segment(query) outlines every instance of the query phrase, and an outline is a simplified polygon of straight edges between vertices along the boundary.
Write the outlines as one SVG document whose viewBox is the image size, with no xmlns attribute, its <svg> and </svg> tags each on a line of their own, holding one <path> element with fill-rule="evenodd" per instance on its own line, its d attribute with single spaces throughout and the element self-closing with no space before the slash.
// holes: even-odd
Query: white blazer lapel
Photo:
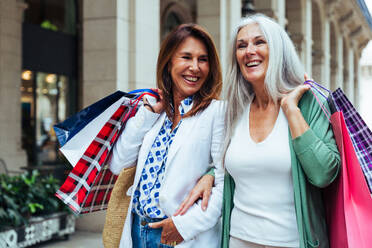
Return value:
<svg viewBox="0 0 372 248">
<path fill-rule="evenodd" d="M 173 141 L 173 142 L 170 147 L 168 152 L 168 156 L 166 164 L 169 165 L 174 157 L 181 146 L 190 135 L 189 134 L 194 130 L 195 132 L 194 126 L 197 122 L 198 117 L 196 116 L 192 116 L 194 117 L 190 117 L 183 119 L 181 124 L 178 129 Z M 168 165 L 167 167 L 166 165 L 166 171 L 167 169 Z"/>
<path fill-rule="evenodd" d="M 164 122 L 165 116 L 166 116 L 165 112 L 161 114 L 161 115 L 151 130 L 145 136 L 141 147 L 139 157 L 138 155 L 137 168 L 137 172 L 134 181 L 135 184 L 137 184 L 147 158 L 149 152 L 155 139 L 159 132 Z"/>
</svg>

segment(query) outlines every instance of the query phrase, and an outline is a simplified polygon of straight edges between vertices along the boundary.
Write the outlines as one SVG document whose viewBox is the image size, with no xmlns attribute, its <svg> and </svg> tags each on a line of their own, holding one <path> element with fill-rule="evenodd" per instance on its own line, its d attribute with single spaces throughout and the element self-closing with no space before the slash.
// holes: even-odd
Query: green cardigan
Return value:
<svg viewBox="0 0 372 248">
<path fill-rule="evenodd" d="M 298 105 L 306 121 L 309 125 L 310 129 L 300 136 L 293 140 L 289 131 L 291 161 L 294 193 L 294 201 L 301 248 L 311 248 L 315 247 L 324 248 L 328 248 L 329 246 L 322 195 L 320 188 L 323 188 L 330 184 L 337 176 L 339 169 L 340 159 L 339 155 L 331 127 L 329 122 L 315 98 L 310 92 L 306 92 L 300 101 Z M 234 181 L 230 175 L 226 172 L 224 184 L 222 220 L 223 224 L 222 239 L 221 248 L 229 248 L 230 219 L 231 213 L 234 205 L 233 200 L 235 185 Z"/>
</svg>

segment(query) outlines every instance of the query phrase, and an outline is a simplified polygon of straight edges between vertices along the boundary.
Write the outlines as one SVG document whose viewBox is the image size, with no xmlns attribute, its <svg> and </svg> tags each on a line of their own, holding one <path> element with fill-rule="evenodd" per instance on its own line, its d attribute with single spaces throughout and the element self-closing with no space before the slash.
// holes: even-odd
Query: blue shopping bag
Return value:
<svg viewBox="0 0 372 248">
<path fill-rule="evenodd" d="M 158 98 L 158 94 L 150 89 L 138 89 L 128 93 L 120 91 L 118 91 L 98 101 L 87 107 L 60 123 L 53 126 L 60 146 L 60 150 L 73 167 L 77 162 L 78 158 L 83 154 L 85 150 L 104 125 L 110 118 L 115 111 L 119 108 L 123 101 L 126 101 L 126 105 L 137 104 L 142 104 L 142 95 L 152 96 L 154 100 Z"/>
<path fill-rule="evenodd" d="M 73 137 L 89 123 L 114 103 L 120 99 L 124 96 L 132 98 L 136 95 L 127 93 L 120 91 L 116 91 L 116 92 L 83 109 L 74 115 L 70 117 L 64 121 L 53 126 L 58 140 L 61 147 L 62 146 Z"/>
</svg>

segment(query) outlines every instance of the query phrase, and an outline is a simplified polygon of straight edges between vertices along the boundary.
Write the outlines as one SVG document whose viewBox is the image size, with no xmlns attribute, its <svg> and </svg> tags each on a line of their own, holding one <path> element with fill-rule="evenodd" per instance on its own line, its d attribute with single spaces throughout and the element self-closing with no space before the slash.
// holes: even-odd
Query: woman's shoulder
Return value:
<svg viewBox="0 0 372 248">
<path fill-rule="evenodd" d="M 319 121 L 326 123 L 329 123 L 327 118 L 325 117 L 331 113 L 327 100 L 321 95 L 318 93 L 310 90 L 306 92 L 305 92 L 299 104 L 299 107 L 305 119 L 311 127 L 311 123 L 315 124 L 314 123 L 315 120 L 318 124 Z M 323 118 L 318 118 L 321 117 Z"/>
<path fill-rule="evenodd" d="M 217 99 L 213 99 L 208 107 L 209 107 L 217 109 L 222 109 L 226 108 L 226 101 Z"/>
<path fill-rule="evenodd" d="M 209 105 L 205 110 L 205 111 L 210 112 L 217 113 L 222 114 L 220 113 L 225 113 L 226 105 L 225 101 L 216 99 L 213 99 Z"/>
<path fill-rule="evenodd" d="M 299 103 L 299 106 L 301 110 L 306 110 L 308 111 L 314 109 L 321 109 L 321 106 L 326 106 L 328 109 L 328 103 L 326 99 L 321 95 L 317 92 L 310 89 L 308 91 L 304 93 Z"/>
</svg>

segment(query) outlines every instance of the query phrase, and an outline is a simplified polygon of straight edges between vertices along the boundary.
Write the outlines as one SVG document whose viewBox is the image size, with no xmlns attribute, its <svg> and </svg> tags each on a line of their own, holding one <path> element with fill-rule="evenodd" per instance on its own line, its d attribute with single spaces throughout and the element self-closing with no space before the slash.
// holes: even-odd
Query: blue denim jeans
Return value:
<svg viewBox="0 0 372 248">
<path fill-rule="evenodd" d="M 169 248 L 173 246 L 171 246 L 163 244 L 160 243 L 161 237 L 162 228 L 155 229 L 148 227 L 148 223 L 158 222 L 164 219 L 156 219 L 146 218 L 139 216 L 135 213 L 132 213 L 133 217 L 132 229 L 131 232 L 132 236 L 133 248 Z"/>
</svg>

